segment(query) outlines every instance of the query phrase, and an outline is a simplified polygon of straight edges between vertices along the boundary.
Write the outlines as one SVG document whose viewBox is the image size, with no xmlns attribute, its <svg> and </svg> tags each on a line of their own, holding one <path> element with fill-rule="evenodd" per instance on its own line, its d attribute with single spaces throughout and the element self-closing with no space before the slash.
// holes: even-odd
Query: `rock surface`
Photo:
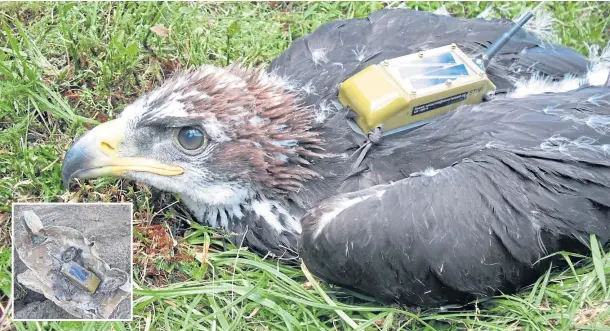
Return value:
<svg viewBox="0 0 610 331">
<path fill-rule="evenodd" d="M 126 204 L 18 204 L 14 206 L 14 239 L 18 240 L 24 235 L 26 231 L 22 216 L 24 210 L 33 210 L 45 226 L 65 226 L 73 228 L 80 232 L 97 246 L 100 257 L 112 267 L 131 272 L 131 207 Z M 25 295 L 16 295 L 15 306 L 14 310 L 16 319 L 76 319 L 42 295 L 22 287 L 25 291 Z M 111 315 L 110 319 L 129 319 L 131 315 L 131 300 L 123 300 Z M 15 253 L 15 277 L 27 270 L 25 266 Z"/>
</svg>

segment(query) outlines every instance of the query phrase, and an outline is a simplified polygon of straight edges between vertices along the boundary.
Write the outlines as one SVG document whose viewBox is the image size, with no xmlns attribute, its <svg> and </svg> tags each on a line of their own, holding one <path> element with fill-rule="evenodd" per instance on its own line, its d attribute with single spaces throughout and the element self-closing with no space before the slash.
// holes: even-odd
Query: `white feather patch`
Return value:
<svg viewBox="0 0 610 331">
<path fill-rule="evenodd" d="M 560 42 L 560 39 L 555 28 L 555 24 L 557 21 L 549 11 L 543 10 L 538 10 L 532 18 L 525 24 L 524 28 L 531 33 L 542 40 L 548 42 L 552 43 L 556 43 Z M 527 14 L 530 10 L 522 13 L 520 16 L 513 20 L 514 22 L 518 22 L 523 16 Z"/>
<path fill-rule="evenodd" d="M 334 113 L 334 108 L 332 104 L 326 100 L 322 100 L 318 105 L 318 106 L 314 108 L 314 121 L 319 124 L 319 123 L 323 123 L 328 117 Z"/>
<path fill-rule="evenodd" d="M 262 72 L 258 79 L 262 85 L 273 86 L 277 86 L 284 89 L 288 91 L 295 92 L 298 88 L 298 84 L 291 80 L 291 77 L 287 76 L 281 76 L 277 74 L 277 69 L 270 73 Z"/>
<path fill-rule="evenodd" d="M 202 123 L 202 125 L 207 134 L 215 141 L 222 142 L 230 141 L 231 140 L 226 133 L 224 125 L 214 117 L 206 120 Z"/>
<path fill-rule="evenodd" d="M 341 199 L 335 202 L 334 208 L 330 211 L 321 216 L 318 221 L 316 229 L 313 235 L 314 240 L 319 236 L 322 231 L 331 221 L 335 219 L 336 216 L 344 210 L 352 206 L 357 203 L 366 200 L 373 195 L 365 195 L 367 196 L 358 197 L 351 199 Z"/>
<path fill-rule="evenodd" d="M 411 177 L 416 176 L 426 176 L 431 177 L 441 172 L 441 170 L 438 170 L 431 167 L 427 167 L 424 171 L 416 172 L 415 172 L 410 175 Z"/>
<path fill-rule="evenodd" d="M 541 76 L 543 75 L 535 74 L 526 80 L 522 79 L 516 82 L 514 91 L 508 97 L 515 98 L 522 98 L 531 95 L 541 94 L 550 92 L 557 93 L 567 92 L 576 89 L 581 86 L 583 79 L 572 76 L 568 76 L 562 80 L 554 83 L 551 78 Z"/>
<path fill-rule="evenodd" d="M 322 49 L 316 49 L 312 51 L 312 61 L 317 65 L 321 64 L 322 63 L 326 63 L 329 61 L 326 55 L 327 54 L 327 50 L 324 48 L 320 48 Z"/>
<path fill-rule="evenodd" d="M 562 121 L 572 121 L 580 124 L 584 124 L 595 130 L 597 133 L 605 135 L 610 134 L 610 116 L 606 115 L 598 115 L 598 114 L 582 117 L 580 118 L 570 113 L 565 113 L 562 109 L 554 108 L 546 108 L 543 110 L 545 113 L 550 114 L 561 117 Z M 604 100 L 600 100 L 596 102 L 599 102 L 608 102 Z"/>
<path fill-rule="evenodd" d="M 591 137 L 583 136 L 575 140 L 570 139 L 559 135 L 554 135 L 541 143 L 540 147 L 543 151 L 554 152 L 559 152 L 567 156 L 572 157 L 571 152 L 578 149 L 582 149 L 592 151 L 604 156 L 609 156 L 610 146 L 609 144 L 599 145 L 601 144 L 596 144 L 597 141 Z"/>
<path fill-rule="evenodd" d="M 287 212 L 285 208 L 275 201 L 268 200 L 263 198 L 262 200 L 254 200 L 251 205 L 257 216 L 262 218 L 265 222 L 271 226 L 277 234 L 279 234 L 284 231 L 301 233 L 300 223 L 291 215 Z M 280 216 L 283 216 L 286 221 L 286 227 L 280 220 Z M 279 214 L 274 213 L 274 207 Z"/>
<path fill-rule="evenodd" d="M 314 84 L 313 86 L 313 81 L 310 80 L 310 81 L 305 84 L 305 85 L 301 87 L 301 89 L 306 95 L 310 95 L 314 94 L 315 95 L 316 90 Z"/>
<path fill-rule="evenodd" d="M 181 199 L 185 204 L 194 214 L 198 220 L 213 227 L 221 227 L 227 231 L 229 218 L 240 219 L 244 216 L 241 207 L 247 203 L 253 194 L 252 190 L 240 186 L 223 183 L 221 184 L 211 184 L 207 187 L 199 187 L 187 194 L 181 193 Z M 220 223 L 217 221 L 220 217 Z"/>
<path fill-rule="evenodd" d="M 568 74 L 562 81 L 554 82 L 548 78 L 538 74 L 534 74 L 528 79 L 521 79 L 516 82 L 514 91 L 509 93 L 508 97 L 513 98 L 521 98 L 529 95 L 533 95 L 551 92 L 552 93 L 560 93 L 574 90 L 586 84 L 593 86 L 604 86 L 608 80 L 610 73 L 610 44 L 599 53 L 599 47 L 597 45 L 590 47 L 590 58 L 591 66 L 584 77 L 576 77 Z"/>
<path fill-rule="evenodd" d="M 589 47 L 589 57 L 592 65 L 587 75 L 587 79 L 589 83 L 595 86 L 602 86 L 606 84 L 610 75 L 610 43 L 604 49 L 600 51 L 599 45 L 593 45 Z"/>
<path fill-rule="evenodd" d="M 282 226 L 279 220 L 277 215 L 272 212 L 272 207 L 271 203 L 267 200 L 257 200 L 252 203 L 252 207 L 254 211 L 257 215 L 265 220 L 277 233 L 281 233 Z"/>
<path fill-rule="evenodd" d="M 361 62 L 366 58 L 366 54 L 367 54 L 365 45 L 359 46 L 357 45 L 355 49 L 352 49 L 352 52 L 358 61 Z"/>
<path fill-rule="evenodd" d="M 271 201 L 271 203 L 276 209 L 283 217 L 285 222 L 284 226 L 286 230 L 300 234 L 302 230 L 301 229 L 301 225 L 300 221 L 286 210 L 282 204 L 276 201 Z"/>
</svg>

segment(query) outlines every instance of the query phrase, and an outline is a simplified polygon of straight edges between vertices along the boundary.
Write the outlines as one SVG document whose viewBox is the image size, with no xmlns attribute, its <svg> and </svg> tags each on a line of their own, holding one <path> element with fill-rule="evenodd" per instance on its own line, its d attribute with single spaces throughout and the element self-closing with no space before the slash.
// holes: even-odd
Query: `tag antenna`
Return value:
<svg viewBox="0 0 610 331">
<path fill-rule="evenodd" d="M 546 0 L 541 2 L 531 11 L 526 13 L 511 29 L 506 32 L 489 47 L 486 52 L 481 55 L 477 56 L 474 61 L 481 69 L 485 70 L 490 61 L 499 51 L 519 30 L 522 27 L 534 16 L 533 13 L 535 13 L 538 9 L 542 7 Z"/>
</svg>

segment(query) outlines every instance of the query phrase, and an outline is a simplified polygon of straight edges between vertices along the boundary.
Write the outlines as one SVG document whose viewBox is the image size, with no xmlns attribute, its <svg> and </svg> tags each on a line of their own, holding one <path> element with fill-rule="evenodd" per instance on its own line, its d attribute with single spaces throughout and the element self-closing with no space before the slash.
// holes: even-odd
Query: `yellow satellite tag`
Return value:
<svg viewBox="0 0 610 331">
<path fill-rule="evenodd" d="M 357 113 L 356 124 L 366 134 L 380 125 L 384 132 L 397 131 L 422 123 L 455 109 L 461 105 L 479 103 L 494 94 L 496 87 L 488 78 L 484 71 L 478 66 L 454 44 L 392 59 L 370 66 L 346 80 L 339 87 L 339 103 Z"/>
<path fill-rule="evenodd" d="M 90 292 L 90 293 L 94 293 L 97 289 L 100 283 L 100 279 L 94 274 L 80 265 L 74 262 L 70 261 L 62 264 L 61 273 L 68 278 Z"/>
</svg>

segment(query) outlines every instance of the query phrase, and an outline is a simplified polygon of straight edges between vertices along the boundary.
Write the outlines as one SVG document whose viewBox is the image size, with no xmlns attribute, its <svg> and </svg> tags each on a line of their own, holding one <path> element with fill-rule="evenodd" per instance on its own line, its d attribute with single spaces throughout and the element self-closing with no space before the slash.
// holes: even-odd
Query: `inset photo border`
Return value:
<svg viewBox="0 0 610 331">
<path fill-rule="evenodd" d="M 133 248 L 132 203 L 13 203 L 12 208 L 12 290 L 11 296 L 13 321 L 48 320 L 99 321 L 133 321 Z"/>
</svg>

